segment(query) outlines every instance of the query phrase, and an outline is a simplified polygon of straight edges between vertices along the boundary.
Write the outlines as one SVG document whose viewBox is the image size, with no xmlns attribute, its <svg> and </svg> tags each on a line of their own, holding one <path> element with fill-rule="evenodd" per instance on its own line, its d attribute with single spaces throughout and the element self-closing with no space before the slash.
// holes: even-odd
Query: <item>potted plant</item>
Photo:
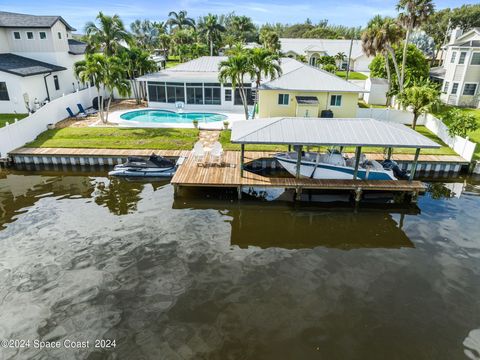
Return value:
<svg viewBox="0 0 480 360">
<path fill-rule="evenodd" d="M 229 122 L 227 121 L 223 121 L 224 129 L 227 130 L 228 130 Z"/>
<path fill-rule="evenodd" d="M 192 121 L 195 128 L 198 128 L 199 123 L 198 119 L 195 119 Z"/>
</svg>

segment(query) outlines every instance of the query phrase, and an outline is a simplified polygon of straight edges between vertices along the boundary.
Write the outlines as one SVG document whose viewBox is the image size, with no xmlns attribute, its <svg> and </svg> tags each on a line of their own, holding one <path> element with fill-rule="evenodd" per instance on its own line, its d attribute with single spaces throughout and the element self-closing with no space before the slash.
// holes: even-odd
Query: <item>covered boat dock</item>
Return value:
<svg viewBox="0 0 480 360">
<path fill-rule="evenodd" d="M 300 199 L 303 189 L 352 192 L 356 201 L 360 201 L 364 192 L 390 192 L 410 194 L 412 201 L 416 201 L 417 195 L 425 191 L 425 186 L 422 182 L 413 180 L 416 166 L 413 166 L 409 180 L 360 180 L 354 175 L 351 180 L 323 179 L 315 179 L 296 177 L 272 177 L 246 171 L 244 164 L 273 155 L 272 153 L 255 151 L 246 151 L 247 144 L 281 144 L 295 146 L 300 160 L 303 147 L 328 146 L 354 146 L 356 150 L 356 170 L 362 147 L 372 146 L 390 148 L 389 157 L 396 147 L 416 148 L 414 163 L 417 163 L 421 148 L 438 148 L 439 145 L 404 125 L 377 121 L 372 119 L 347 119 L 291 118 L 271 118 L 237 122 L 233 124 L 231 142 L 241 144 L 241 151 L 226 151 L 222 164 L 209 164 L 209 154 L 201 167 L 193 157 L 189 157 L 178 169 L 171 182 L 174 186 L 176 195 L 181 187 L 237 188 L 238 198 L 242 197 L 242 187 L 261 187 L 294 189 L 296 198 Z"/>
<path fill-rule="evenodd" d="M 297 152 L 296 177 L 300 178 L 301 157 L 304 146 L 310 147 L 327 146 L 338 146 L 342 149 L 347 146 L 355 147 L 355 167 L 352 180 L 357 179 L 360 158 L 362 147 L 382 147 L 388 149 L 387 159 L 391 158 L 394 148 L 415 148 L 416 150 L 409 181 L 413 181 L 421 148 L 440 148 L 438 144 L 408 127 L 402 124 L 377 120 L 369 118 L 337 118 L 333 119 L 313 118 L 294 118 L 282 117 L 278 118 L 262 119 L 235 123 L 232 130 L 231 142 L 241 144 L 241 169 L 242 175 L 244 170 L 244 156 L 246 144 L 276 144 L 293 145 Z"/>
</svg>

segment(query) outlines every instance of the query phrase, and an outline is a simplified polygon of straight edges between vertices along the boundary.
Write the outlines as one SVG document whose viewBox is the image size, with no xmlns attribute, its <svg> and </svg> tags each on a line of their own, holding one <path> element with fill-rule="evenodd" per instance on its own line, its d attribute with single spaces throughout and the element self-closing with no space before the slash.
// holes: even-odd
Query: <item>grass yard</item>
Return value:
<svg viewBox="0 0 480 360">
<path fill-rule="evenodd" d="M 422 149 L 421 154 L 436 155 L 455 155 L 457 154 L 424 126 L 417 126 L 416 130 L 420 133 L 441 145 L 442 147 L 438 149 Z M 287 151 L 288 146 L 284 145 L 263 145 L 259 144 L 253 145 L 245 144 L 245 151 L 279 151 L 277 152 Z M 232 144 L 230 141 L 231 131 L 222 131 L 219 140 L 225 150 L 240 150 L 240 144 Z M 380 147 L 365 147 L 361 150 L 366 153 L 384 153 L 384 148 Z M 398 154 L 414 154 L 416 149 L 405 148 L 395 148 L 393 151 Z M 343 152 L 355 152 L 355 147 L 346 147 Z M 322 147 L 324 152 L 328 147 Z M 316 146 L 314 152 L 317 149 Z"/>
<path fill-rule="evenodd" d="M 154 129 L 126 128 L 94 128 L 86 127 L 84 128 L 68 128 L 48 130 L 39 135 L 34 141 L 24 145 L 28 147 L 76 148 L 100 148 L 123 149 L 147 149 L 170 150 L 190 150 L 198 139 L 199 130 L 195 129 L 178 129 L 158 128 Z"/>
<path fill-rule="evenodd" d="M 349 80 L 365 80 L 369 77 L 359 72 L 358 72 L 351 71 L 349 74 Z M 336 71 L 336 75 L 340 77 L 345 79 L 346 77 L 346 71 Z"/>
<path fill-rule="evenodd" d="M 14 122 L 16 117 L 19 121 L 20 120 L 28 116 L 28 114 L 0 114 L 0 128 L 4 126 L 5 126 L 6 122 L 9 122 L 10 124 Z"/>
<path fill-rule="evenodd" d="M 475 131 L 468 134 L 471 141 L 478 143 L 480 143 L 480 109 L 464 108 L 458 108 L 465 113 L 474 114 L 476 118 L 479 128 Z M 444 122 L 448 127 L 449 121 L 445 117 L 446 113 L 451 109 L 456 107 L 452 106 L 442 104 L 437 110 L 432 113 Z M 473 159 L 479 161 L 480 159 L 480 145 L 477 145 L 475 153 Z"/>
</svg>

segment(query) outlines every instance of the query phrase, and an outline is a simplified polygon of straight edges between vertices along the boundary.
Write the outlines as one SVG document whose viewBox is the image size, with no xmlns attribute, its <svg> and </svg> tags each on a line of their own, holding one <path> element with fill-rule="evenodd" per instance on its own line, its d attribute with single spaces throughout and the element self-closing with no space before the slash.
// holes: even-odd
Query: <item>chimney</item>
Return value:
<svg viewBox="0 0 480 360">
<path fill-rule="evenodd" d="M 456 28 L 451 30 L 450 39 L 449 44 L 451 44 L 455 43 L 457 39 L 461 36 L 463 32 L 460 27 L 456 27 Z"/>
</svg>

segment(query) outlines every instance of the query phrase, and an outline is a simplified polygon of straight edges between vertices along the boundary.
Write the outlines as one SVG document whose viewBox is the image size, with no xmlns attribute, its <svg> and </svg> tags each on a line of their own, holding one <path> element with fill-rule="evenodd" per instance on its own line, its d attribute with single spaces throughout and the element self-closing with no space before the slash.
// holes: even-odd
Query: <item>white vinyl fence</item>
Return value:
<svg viewBox="0 0 480 360">
<path fill-rule="evenodd" d="M 23 119 L 0 128 L 0 157 L 6 157 L 7 153 L 35 139 L 38 135 L 46 130 L 48 124 L 54 124 L 68 117 L 66 108 L 70 107 L 74 113 L 78 112 L 77 104 L 80 103 L 85 108 L 91 107 L 93 98 L 97 96 L 96 88 L 88 88 L 78 92 L 69 94 L 54 100 L 40 108 L 34 113 Z"/>
<path fill-rule="evenodd" d="M 440 120 L 430 114 L 418 117 L 417 125 L 424 125 L 458 154 L 468 161 L 471 161 L 477 144 L 466 139 L 458 136 L 453 137 L 449 135 L 447 126 Z M 412 124 L 413 118 L 412 112 L 394 109 L 372 108 L 358 108 L 357 113 L 357 118 L 371 118 L 383 121 L 390 121 L 408 125 Z"/>
<path fill-rule="evenodd" d="M 444 142 L 458 154 L 468 161 L 471 161 L 477 144 L 468 140 L 468 138 L 464 138 L 459 136 L 452 137 L 448 132 L 448 128 L 441 120 L 430 114 L 428 114 L 423 117 L 424 125 L 431 131 L 435 134 Z"/>
</svg>

